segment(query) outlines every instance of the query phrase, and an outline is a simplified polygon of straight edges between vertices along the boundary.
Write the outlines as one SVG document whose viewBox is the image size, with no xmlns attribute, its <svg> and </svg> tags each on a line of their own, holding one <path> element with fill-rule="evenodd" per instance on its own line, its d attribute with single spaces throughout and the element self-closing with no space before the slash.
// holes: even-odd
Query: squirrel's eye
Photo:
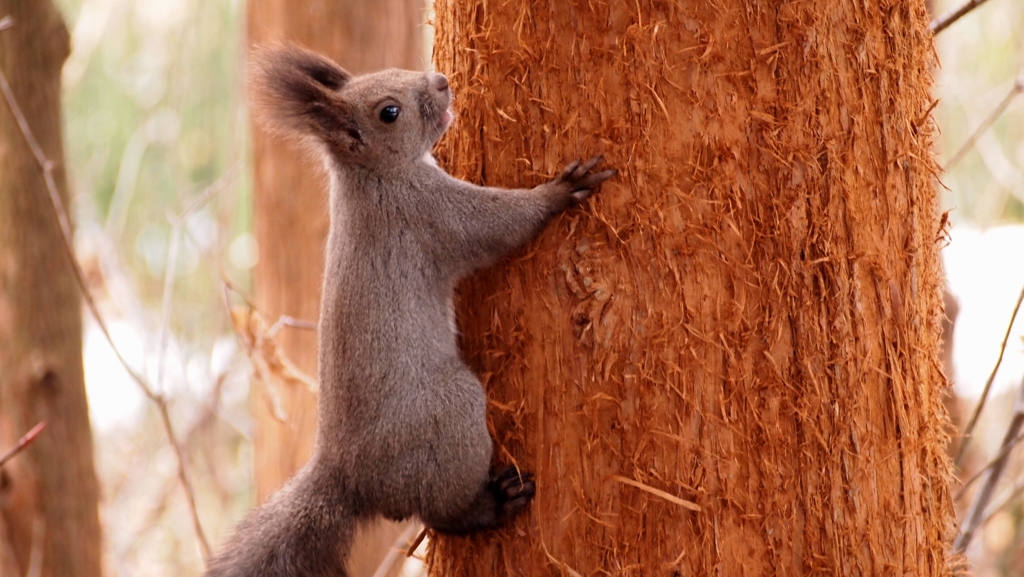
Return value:
<svg viewBox="0 0 1024 577">
<path fill-rule="evenodd" d="M 399 115 L 401 109 L 397 106 L 391 105 L 383 108 L 380 113 L 380 120 L 385 123 L 389 124 L 395 122 Z"/>
</svg>

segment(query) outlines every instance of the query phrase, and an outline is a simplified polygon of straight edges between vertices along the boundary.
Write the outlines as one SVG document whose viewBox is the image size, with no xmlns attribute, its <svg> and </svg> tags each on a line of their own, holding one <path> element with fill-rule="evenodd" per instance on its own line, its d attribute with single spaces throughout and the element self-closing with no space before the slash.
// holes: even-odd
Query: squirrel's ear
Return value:
<svg viewBox="0 0 1024 577">
<path fill-rule="evenodd" d="M 293 45 L 256 48 L 253 53 L 248 76 L 248 84 L 255 118 L 272 130 L 312 135 L 331 143 L 353 139 L 357 142 L 347 142 L 349 147 L 363 143 L 350 106 L 336 94 L 353 76 L 327 58 L 306 49 Z"/>
</svg>

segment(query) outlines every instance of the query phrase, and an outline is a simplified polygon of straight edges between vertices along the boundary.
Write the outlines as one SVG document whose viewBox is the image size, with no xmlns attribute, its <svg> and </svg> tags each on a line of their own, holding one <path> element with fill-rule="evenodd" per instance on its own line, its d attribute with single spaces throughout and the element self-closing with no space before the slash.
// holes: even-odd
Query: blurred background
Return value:
<svg viewBox="0 0 1024 577">
<path fill-rule="evenodd" d="M 959 306 L 952 342 L 946 345 L 952 361 L 948 368 L 954 395 L 948 402 L 955 435 L 962 433 L 976 408 L 987 381 L 991 380 L 991 394 L 973 430 L 973 439 L 962 456 L 958 479 L 967 481 L 999 454 L 1024 378 L 1024 322 L 1018 317 L 1009 333 L 1007 328 L 1024 285 L 1024 98 L 1024 40 L 1019 33 L 1024 22 L 1024 5 L 996 0 L 978 8 L 935 37 L 940 66 L 935 73 L 935 119 L 939 127 L 938 158 L 945 171 L 940 178 L 940 211 L 949 211 L 949 241 L 943 252 L 949 292 Z M 980 517 L 986 521 L 966 551 L 975 576 L 1024 575 L 1024 529 L 1020 482 L 1024 475 L 1024 461 L 1012 454 L 989 506 Z M 953 486 L 959 522 L 963 523 L 981 480 L 965 488 Z M 956 1 L 935 2 L 934 13 L 940 17 L 963 3 Z M 1005 354 L 997 372 L 992 376 L 1005 338 Z"/>
<path fill-rule="evenodd" d="M 251 200 L 246 163 L 248 119 L 242 96 L 242 64 L 245 5 L 242 1 L 201 0 L 70 0 L 59 3 L 72 36 L 73 51 L 63 70 L 65 143 L 79 254 L 117 346 L 132 366 L 172 400 L 169 409 L 187 458 L 205 531 L 218 539 L 251 505 L 251 424 L 247 407 L 248 367 L 231 327 L 221 277 L 248 288 L 257 253 L 251 230 Z M 91 315 L 86 314 L 85 368 L 100 483 L 106 571 L 109 575 L 197 575 L 203 565 L 177 472 L 177 464 L 156 411 L 117 360 Z M 220 179 L 219 189 L 203 194 Z"/>
<path fill-rule="evenodd" d="M 130 363 L 171 400 L 170 413 L 185 451 L 204 528 L 212 543 L 217 543 L 253 503 L 251 421 L 248 399 L 251 360 L 233 329 L 230 308 L 251 290 L 251 271 L 259 253 L 252 231 L 249 124 L 242 88 L 246 6 L 243 0 L 58 0 L 72 34 L 73 51 L 63 70 L 66 149 L 79 255 L 118 346 Z M 1024 3 L 992 0 L 940 34 L 935 42 L 941 66 L 934 72 L 939 163 L 947 168 L 939 183 L 941 204 L 951 224 L 944 254 L 949 292 L 959 306 L 951 357 L 955 396 L 949 401 L 954 425 L 962 427 L 969 417 L 1000 353 L 1010 316 L 1024 283 L 1024 47 Z M 176 462 L 155 410 L 117 361 L 92 319 L 86 314 L 85 368 L 102 496 L 106 574 L 114 576 L 198 575 L 203 565 L 188 508 L 178 482 Z M 1010 492 L 1024 473 L 1024 461 L 1012 457 L 993 503 L 1009 503 L 992 514 L 968 551 L 976 575 L 1024 575 L 1024 506 Z M 967 479 L 998 453 L 1024 373 L 1024 321 L 1015 323 L 989 399 L 965 456 L 961 479 Z M 977 483 L 957 499 L 958 512 L 966 511 Z M 937 16 L 957 6 L 961 0 L 946 0 L 933 6 Z M 413 562 L 405 574 L 418 574 Z M 226 291 L 223 279 L 238 289 Z"/>
</svg>

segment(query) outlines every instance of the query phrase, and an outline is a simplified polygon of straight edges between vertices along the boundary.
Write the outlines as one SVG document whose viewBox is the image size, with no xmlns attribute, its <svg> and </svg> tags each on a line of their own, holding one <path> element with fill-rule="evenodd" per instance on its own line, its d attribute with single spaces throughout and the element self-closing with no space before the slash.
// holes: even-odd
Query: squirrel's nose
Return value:
<svg viewBox="0 0 1024 577">
<path fill-rule="evenodd" d="M 435 80 L 435 86 L 438 91 L 446 91 L 449 87 L 449 83 L 447 79 L 444 75 L 437 74 Z"/>
</svg>

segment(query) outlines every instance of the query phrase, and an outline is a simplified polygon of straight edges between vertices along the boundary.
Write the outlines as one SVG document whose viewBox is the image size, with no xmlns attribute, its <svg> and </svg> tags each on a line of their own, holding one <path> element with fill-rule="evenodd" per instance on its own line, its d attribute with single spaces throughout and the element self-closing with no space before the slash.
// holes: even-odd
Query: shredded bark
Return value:
<svg viewBox="0 0 1024 577">
<path fill-rule="evenodd" d="M 537 498 L 513 529 L 466 539 L 433 540 L 431 575 L 892 575 L 949 575 L 953 518 L 942 393 L 946 386 L 938 356 L 941 311 L 930 87 L 934 55 L 922 2 L 577 2 L 441 0 L 437 3 L 436 67 L 451 77 L 459 122 L 441 144 L 440 161 L 459 178 L 495 185 L 534 185 L 555 174 L 571 159 L 601 153 L 621 173 L 585 204 L 557 218 L 539 240 L 500 266 L 482 273 L 460 287 L 459 318 L 466 354 L 487 385 L 499 459 L 508 454 L 537 477 Z M 664 496 L 608 479 L 617 475 L 698 505 L 699 512 L 665 502 Z"/>
</svg>

